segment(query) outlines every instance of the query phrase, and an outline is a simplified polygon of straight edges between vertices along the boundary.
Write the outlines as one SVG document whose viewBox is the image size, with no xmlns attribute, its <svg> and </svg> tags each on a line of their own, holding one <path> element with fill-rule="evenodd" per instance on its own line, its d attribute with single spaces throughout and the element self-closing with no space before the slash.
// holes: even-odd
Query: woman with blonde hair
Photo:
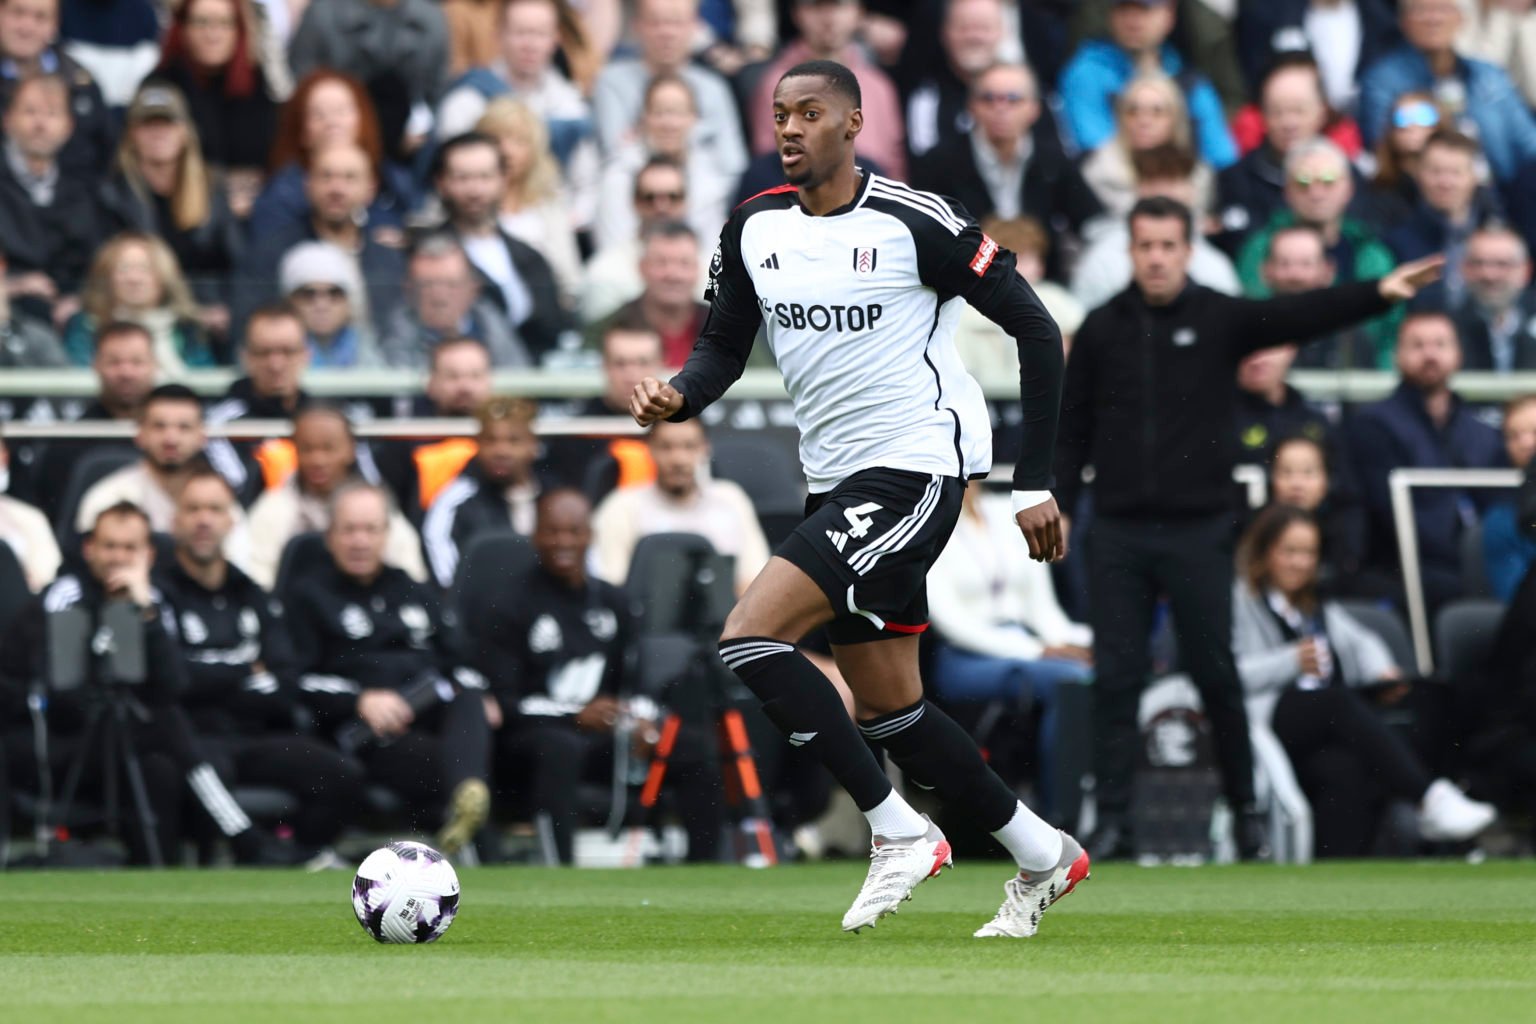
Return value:
<svg viewBox="0 0 1536 1024">
<path fill-rule="evenodd" d="M 475 129 L 498 140 L 506 165 L 508 185 L 502 201 L 499 223 L 502 230 L 538 251 L 550 265 L 556 277 L 563 302 L 569 307 L 581 277 L 581 261 L 570 210 L 563 192 L 559 165 L 550 148 L 548 131 L 542 118 L 523 102 L 509 97 L 499 97 L 488 104 Z"/>
<path fill-rule="evenodd" d="M 64 334 L 64 345 L 73 365 L 90 366 L 94 353 L 94 342 L 99 326 L 115 321 L 128 321 L 144 327 L 151 336 L 158 365 L 167 376 L 174 377 L 191 368 L 214 366 L 217 361 L 197 317 L 198 310 L 171 248 L 159 237 L 140 231 L 124 231 L 106 241 L 97 252 L 81 293 L 83 309 L 68 321 Z"/>
<path fill-rule="evenodd" d="M 1117 130 L 1114 136 L 1087 157 L 1083 166 L 1083 177 L 1101 201 L 1108 216 L 1123 220 L 1137 200 L 1137 179 L 1133 163 L 1133 154 L 1168 145 L 1187 151 L 1197 159 L 1193 179 L 1196 195 L 1196 223 L 1211 209 L 1214 196 L 1214 177 L 1210 166 L 1201 159 L 1195 146 L 1191 121 L 1182 89 L 1174 79 L 1161 73 L 1139 75 L 1126 85 L 1115 101 Z"/>
</svg>

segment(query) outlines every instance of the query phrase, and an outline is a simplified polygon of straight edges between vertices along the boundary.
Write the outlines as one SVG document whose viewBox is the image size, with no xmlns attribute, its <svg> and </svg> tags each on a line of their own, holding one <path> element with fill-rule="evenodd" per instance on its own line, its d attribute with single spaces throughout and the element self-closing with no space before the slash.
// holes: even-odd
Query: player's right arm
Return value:
<svg viewBox="0 0 1536 1024">
<path fill-rule="evenodd" d="M 709 282 L 704 296 L 711 306 L 700 336 L 682 370 L 666 384 L 649 378 L 637 386 L 631 398 L 631 412 L 643 427 L 663 418 L 680 421 L 692 418 L 718 399 L 742 374 L 762 319 L 756 290 L 740 253 L 740 238 L 746 215 L 740 207 L 725 224 L 711 264 Z"/>
</svg>

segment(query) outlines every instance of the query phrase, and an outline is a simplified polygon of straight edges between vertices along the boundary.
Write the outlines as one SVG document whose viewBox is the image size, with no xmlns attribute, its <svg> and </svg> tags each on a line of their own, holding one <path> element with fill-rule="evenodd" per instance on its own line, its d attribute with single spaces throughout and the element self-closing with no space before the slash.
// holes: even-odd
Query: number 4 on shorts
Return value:
<svg viewBox="0 0 1536 1024">
<path fill-rule="evenodd" d="M 854 507 L 845 509 L 844 514 L 850 525 L 848 532 L 848 536 L 854 539 L 862 539 L 867 535 L 873 524 L 870 514 L 881 510 L 883 506 L 877 503 L 870 502 Z"/>
</svg>

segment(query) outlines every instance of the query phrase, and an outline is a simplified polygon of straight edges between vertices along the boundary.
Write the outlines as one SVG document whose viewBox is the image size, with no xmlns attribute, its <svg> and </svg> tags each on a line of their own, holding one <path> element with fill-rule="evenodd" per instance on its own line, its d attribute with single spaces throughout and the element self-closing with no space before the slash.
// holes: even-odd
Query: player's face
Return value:
<svg viewBox="0 0 1536 1024">
<path fill-rule="evenodd" d="M 345 495 L 337 504 L 332 522 L 326 534 L 329 551 L 343 574 L 359 579 L 371 579 L 381 571 L 388 532 L 389 513 L 387 505 L 381 494 L 368 490 L 359 490 Z"/>
<path fill-rule="evenodd" d="M 853 143 L 862 125 L 862 114 L 843 97 L 833 92 L 825 79 L 814 76 L 797 76 L 782 80 L 774 92 L 774 114 L 776 143 L 786 181 L 802 188 L 813 188 L 827 180 L 851 158 Z"/>
<path fill-rule="evenodd" d="M 91 534 L 83 543 L 82 554 L 94 577 L 103 584 L 109 576 L 118 571 L 132 567 L 150 558 L 150 532 L 147 523 L 137 515 L 109 515 L 99 518 Z"/>
<path fill-rule="evenodd" d="M 220 558 L 223 541 L 233 527 L 232 497 L 227 486 L 210 477 L 196 477 L 184 486 L 177 499 L 173 530 L 178 550 L 198 564 L 207 564 Z"/>
<path fill-rule="evenodd" d="M 1326 466 L 1320 449 L 1310 442 L 1294 442 L 1282 445 L 1275 455 L 1272 470 L 1271 492 L 1276 503 L 1295 506 L 1310 511 L 1315 511 L 1326 497 L 1329 485 Z"/>
<path fill-rule="evenodd" d="M 478 445 L 478 459 L 484 473 L 490 480 L 505 485 L 526 480 L 537 455 L 538 441 L 532 429 L 524 423 L 497 422 L 492 424 L 480 434 Z"/>
<path fill-rule="evenodd" d="M 137 444 L 151 464 L 163 472 L 176 472 L 204 447 L 205 440 L 201 410 L 195 403 L 186 401 L 156 401 L 147 408 L 138 433 Z"/>
<path fill-rule="evenodd" d="M 1304 591 L 1315 582 L 1319 551 L 1319 535 L 1316 527 L 1310 524 L 1297 522 L 1288 527 L 1266 554 L 1266 574 L 1274 587 L 1289 597 Z"/>
<path fill-rule="evenodd" d="M 1138 216 L 1131 221 L 1131 252 L 1134 280 L 1149 300 L 1155 302 L 1168 302 L 1184 288 L 1192 245 L 1185 236 L 1183 223 L 1177 217 L 1154 217 Z"/>
<path fill-rule="evenodd" d="M 563 492 L 541 502 L 537 521 L 531 541 L 541 565 L 555 577 L 578 585 L 585 577 L 584 567 L 587 550 L 591 543 L 590 508 L 585 498 L 571 492 Z"/>
<path fill-rule="evenodd" d="M 697 490 L 699 469 L 708 457 L 708 446 L 702 429 L 694 420 L 675 424 L 663 422 L 657 426 L 650 440 L 650 449 L 657 468 L 657 485 L 664 493 L 676 497 L 685 497 Z"/>
</svg>

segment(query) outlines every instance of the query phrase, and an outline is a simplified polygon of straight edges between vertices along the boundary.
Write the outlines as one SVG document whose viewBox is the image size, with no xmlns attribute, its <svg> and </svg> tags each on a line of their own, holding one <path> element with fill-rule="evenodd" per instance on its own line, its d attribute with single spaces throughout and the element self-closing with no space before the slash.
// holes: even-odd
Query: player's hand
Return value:
<svg viewBox="0 0 1536 1024">
<path fill-rule="evenodd" d="M 1298 662 L 1302 675 L 1320 677 L 1322 673 L 1321 659 L 1315 638 L 1309 637 L 1298 642 L 1296 646 L 1297 650 Z"/>
<path fill-rule="evenodd" d="M 631 396 L 630 411 L 640 426 L 647 427 L 659 420 L 668 418 L 682 409 L 684 399 L 681 393 L 670 385 L 647 376 L 636 386 Z"/>
<path fill-rule="evenodd" d="M 1041 657 L 1063 660 L 1074 661 L 1091 667 L 1093 659 L 1091 649 L 1080 645 L 1069 644 L 1067 645 L 1048 646 L 1041 652 Z"/>
<path fill-rule="evenodd" d="M 488 726 L 493 731 L 500 729 L 504 723 L 504 716 L 498 700 L 490 694 L 483 694 L 483 701 L 484 711 Z"/>
<path fill-rule="evenodd" d="M 146 557 L 109 573 L 104 582 L 106 591 L 110 596 L 127 600 L 139 608 L 148 608 L 153 602 L 150 580 L 149 561 Z"/>
<path fill-rule="evenodd" d="M 396 691 L 387 689 L 369 689 L 362 692 L 358 699 L 356 711 L 358 715 L 376 735 L 381 737 L 396 736 L 405 733 L 414 719 L 414 713 L 409 705 Z"/>
<path fill-rule="evenodd" d="M 1054 497 L 1017 513 L 1015 519 L 1027 542 L 1030 557 L 1036 561 L 1051 562 L 1065 558 L 1067 551 L 1067 534 L 1063 518 Z"/>
<path fill-rule="evenodd" d="M 600 695 L 591 700 L 575 717 L 575 723 L 579 729 L 596 732 L 612 732 L 618 721 L 621 709 L 617 700 L 610 696 Z"/>
<path fill-rule="evenodd" d="M 1440 279 L 1445 262 L 1444 255 L 1434 255 L 1403 263 L 1380 279 L 1378 286 L 1381 296 L 1391 302 L 1403 302 L 1413 299 L 1420 290 Z"/>
</svg>

